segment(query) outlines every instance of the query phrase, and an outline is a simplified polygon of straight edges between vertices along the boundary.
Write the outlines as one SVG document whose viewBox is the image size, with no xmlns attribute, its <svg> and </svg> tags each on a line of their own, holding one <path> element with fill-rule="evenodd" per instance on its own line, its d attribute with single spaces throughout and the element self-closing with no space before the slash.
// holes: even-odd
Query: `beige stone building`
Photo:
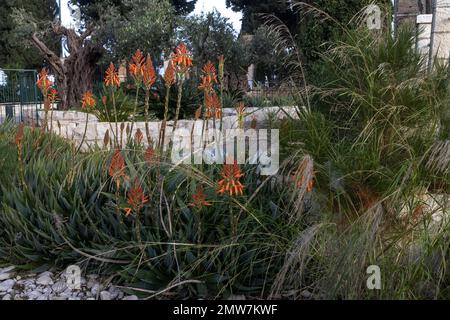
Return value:
<svg viewBox="0 0 450 320">
<path fill-rule="evenodd" d="M 395 28 L 404 23 L 412 23 L 416 25 L 417 31 L 417 40 L 416 47 L 428 60 L 428 65 L 436 59 L 442 62 L 449 62 L 450 58 L 450 0 L 394 0 L 394 9 L 395 19 L 394 17 Z"/>
</svg>

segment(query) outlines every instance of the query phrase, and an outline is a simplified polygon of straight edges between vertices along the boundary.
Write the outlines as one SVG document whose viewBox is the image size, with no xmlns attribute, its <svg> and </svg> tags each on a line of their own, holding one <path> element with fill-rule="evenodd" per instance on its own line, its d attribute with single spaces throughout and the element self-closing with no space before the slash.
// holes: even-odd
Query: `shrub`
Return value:
<svg viewBox="0 0 450 320">
<path fill-rule="evenodd" d="M 288 231 L 277 203 L 279 197 L 257 197 L 252 203 L 245 205 L 257 187 L 255 169 L 246 166 L 243 183 L 246 187 L 245 195 L 237 198 L 218 194 L 213 177 L 218 176 L 222 166 L 214 166 L 202 171 L 197 168 L 184 167 L 174 168 L 162 161 L 149 166 L 143 149 L 125 150 L 121 152 L 126 164 L 126 178 L 122 179 L 118 189 L 108 172 L 113 152 L 94 150 L 86 154 L 75 154 L 70 145 L 45 134 L 38 154 L 30 147 L 39 138 L 37 131 L 26 130 L 23 148 L 26 161 L 24 176 L 26 188 L 22 188 L 16 169 L 12 170 L 14 178 L 1 183 L 0 225 L 3 231 L 0 238 L 0 257 L 13 263 L 38 265 L 55 263 L 62 266 L 73 263 L 79 263 L 92 272 L 113 273 L 127 284 L 147 290 L 161 290 L 177 282 L 188 281 L 176 291 L 179 296 L 226 296 L 236 291 L 259 295 L 270 281 L 266 276 L 274 272 L 279 264 L 276 259 L 277 251 L 283 247 L 283 241 L 275 230 Z M 130 189 L 138 176 L 143 191 L 149 199 L 140 212 L 125 216 Z M 204 186 L 206 198 L 211 206 L 198 208 L 190 206 L 199 184 Z M 14 131 L 1 139 L 12 142 Z M 264 211 L 268 207 L 273 208 L 270 213 Z"/>
</svg>

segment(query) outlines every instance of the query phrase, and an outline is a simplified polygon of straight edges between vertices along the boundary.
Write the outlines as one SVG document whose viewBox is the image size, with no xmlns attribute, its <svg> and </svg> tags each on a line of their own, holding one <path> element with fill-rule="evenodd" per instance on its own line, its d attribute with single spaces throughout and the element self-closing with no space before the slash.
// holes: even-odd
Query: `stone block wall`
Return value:
<svg viewBox="0 0 450 320">
<path fill-rule="evenodd" d="M 85 150 L 95 146 L 104 147 L 104 141 L 107 131 L 111 141 L 115 141 L 116 123 L 100 122 L 94 115 L 73 111 L 54 111 L 48 114 L 49 119 L 48 126 L 55 134 L 72 141 L 78 146 L 83 141 L 82 149 Z M 256 120 L 259 128 L 264 126 L 264 122 L 269 118 L 274 119 L 282 119 L 288 117 L 297 118 L 297 107 L 269 107 L 261 109 L 253 108 L 246 108 L 245 127 L 248 128 L 253 120 Z M 143 145 L 147 145 L 148 138 L 146 134 L 146 126 L 145 122 L 135 122 L 134 125 L 130 122 L 117 123 L 117 140 L 124 146 L 129 136 L 133 138 L 139 129 L 143 135 Z M 179 129 L 184 128 L 189 134 L 193 129 L 193 135 L 197 137 L 201 137 L 203 131 L 210 130 L 212 131 L 214 127 L 213 120 L 206 121 L 205 123 L 201 120 L 196 121 L 192 120 L 179 120 L 177 127 Z M 238 129 L 238 124 L 237 116 L 235 110 L 231 108 L 225 108 L 223 111 L 223 129 Z M 152 121 L 148 123 L 150 140 L 154 142 L 158 141 L 162 121 Z M 38 122 L 35 118 L 37 113 L 30 113 L 26 122 L 42 124 L 45 116 L 44 111 L 38 111 Z M 167 146 L 171 140 L 173 128 L 173 121 L 168 121 L 166 130 L 165 145 Z M 216 120 L 216 128 L 220 127 L 220 121 Z M 86 117 L 88 117 L 87 127 L 86 125 Z"/>
</svg>

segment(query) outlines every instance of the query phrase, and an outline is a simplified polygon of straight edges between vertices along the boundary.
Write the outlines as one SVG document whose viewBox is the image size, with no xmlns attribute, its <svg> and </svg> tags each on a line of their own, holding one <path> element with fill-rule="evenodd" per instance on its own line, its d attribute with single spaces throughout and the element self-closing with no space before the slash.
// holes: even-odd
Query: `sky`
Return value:
<svg viewBox="0 0 450 320">
<path fill-rule="evenodd" d="M 216 9 L 224 16 L 230 19 L 230 21 L 233 25 L 235 30 L 240 33 L 242 13 L 235 12 L 230 9 L 226 8 L 225 0 L 198 0 L 195 9 L 194 14 L 198 14 L 202 12 L 209 12 Z M 67 4 L 69 0 L 61 0 L 62 14 L 63 25 L 69 26 L 74 23 L 74 22 L 70 15 L 70 11 L 68 8 Z"/>
<path fill-rule="evenodd" d="M 229 8 L 226 8 L 225 0 L 197 0 L 196 7 L 193 14 L 198 14 L 202 12 L 211 12 L 214 8 L 218 10 L 222 15 L 230 19 L 230 21 L 233 25 L 235 30 L 240 33 L 241 25 L 242 13 L 233 11 Z"/>
</svg>

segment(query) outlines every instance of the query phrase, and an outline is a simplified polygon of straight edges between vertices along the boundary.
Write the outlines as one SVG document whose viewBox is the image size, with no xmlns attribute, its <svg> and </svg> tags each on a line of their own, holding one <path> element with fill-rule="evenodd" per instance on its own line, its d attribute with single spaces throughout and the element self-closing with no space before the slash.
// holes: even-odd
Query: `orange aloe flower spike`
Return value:
<svg viewBox="0 0 450 320">
<path fill-rule="evenodd" d="M 218 82 L 217 81 L 217 76 L 215 67 L 210 60 L 205 65 L 202 70 L 202 82 L 198 89 L 200 89 L 208 93 L 213 89 L 213 85 Z"/>
<path fill-rule="evenodd" d="M 167 87 L 171 87 L 175 82 L 175 68 L 173 63 L 172 60 L 170 60 L 166 69 L 164 77 L 165 83 Z"/>
<path fill-rule="evenodd" d="M 133 183 L 132 187 L 128 193 L 127 202 L 130 206 L 130 208 L 125 208 L 126 216 L 127 216 L 131 215 L 132 211 L 137 211 L 141 209 L 149 200 L 149 198 L 145 195 L 140 183 L 138 179 L 136 178 Z"/>
<path fill-rule="evenodd" d="M 237 195 L 242 195 L 244 187 L 239 180 L 244 175 L 241 171 L 235 160 L 234 164 L 224 164 L 221 174 L 222 178 L 218 183 L 219 187 L 218 193 L 223 194 L 229 192 L 230 196 Z"/>
<path fill-rule="evenodd" d="M 116 149 L 112 157 L 111 163 L 109 169 L 109 176 L 115 179 L 117 188 L 121 187 L 120 186 L 120 178 L 122 177 L 126 178 L 125 171 L 125 161 L 120 150 Z"/>
<path fill-rule="evenodd" d="M 132 58 L 133 62 L 138 66 L 142 66 L 144 62 L 144 57 L 140 49 L 137 49 L 135 53 Z"/>
<path fill-rule="evenodd" d="M 53 82 L 48 78 L 48 74 L 46 69 L 44 67 L 39 74 L 38 80 L 36 84 L 43 94 L 45 96 L 47 96 L 47 92 L 49 88 L 53 85 Z"/>
<path fill-rule="evenodd" d="M 91 91 L 88 91 L 84 93 L 82 99 L 82 109 L 89 109 L 93 108 L 96 104 L 96 101 Z"/>
<path fill-rule="evenodd" d="M 113 63 L 111 62 L 106 72 L 104 82 L 106 86 L 114 86 L 119 87 L 120 85 L 120 81 L 118 73 Z"/>
<path fill-rule="evenodd" d="M 143 65 L 145 61 L 144 57 L 141 51 L 138 49 L 135 53 L 132 58 L 133 64 L 132 62 L 129 66 L 129 71 L 131 75 L 136 82 L 140 82 L 143 76 L 144 71 L 143 69 Z"/>
<path fill-rule="evenodd" d="M 196 207 L 194 208 L 200 209 L 205 206 L 210 206 L 212 205 L 210 202 L 206 201 L 206 196 L 204 193 L 203 187 L 200 185 L 198 185 L 196 191 L 196 193 L 192 195 L 192 200 L 194 201 L 187 206 L 192 207 Z"/>
<path fill-rule="evenodd" d="M 56 89 L 52 87 L 49 90 L 47 98 L 53 103 L 54 102 L 58 99 L 58 93 Z"/>
<path fill-rule="evenodd" d="M 186 73 L 192 65 L 192 55 L 189 51 L 187 47 L 184 43 L 180 43 L 176 49 L 175 54 L 173 58 L 173 62 L 174 62 L 177 68 L 177 72 L 182 73 Z"/>
<path fill-rule="evenodd" d="M 205 102 L 207 109 L 207 117 L 209 118 L 213 116 L 217 117 L 215 118 L 220 118 L 222 113 L 221 107 L 221 103 L 219 97 L 213 90 L 211 94 L 206 93 L 205 98 Z"/>
<path fill-rule="evenodd" d="M 143 70 L 143 80 L 144 84 L 149 91 L 150 89 L 155 82 L 156 80 L 156 76 L 155 71 L 150 55 L 148 55 L 146 59 L 145 63 L 142 68 Z"/>
</svg>

